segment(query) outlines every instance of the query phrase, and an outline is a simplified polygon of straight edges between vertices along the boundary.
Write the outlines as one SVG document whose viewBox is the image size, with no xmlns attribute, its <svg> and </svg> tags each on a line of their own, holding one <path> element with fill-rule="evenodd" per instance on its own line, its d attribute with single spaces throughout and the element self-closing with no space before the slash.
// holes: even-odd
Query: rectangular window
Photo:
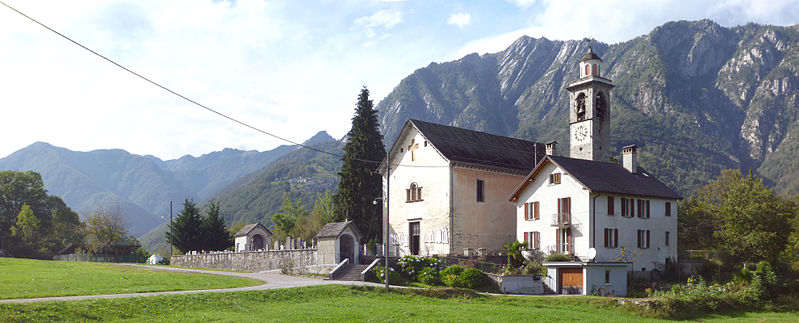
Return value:
<svg viewBox="0 0 799 323">
<path fill-rule="evenodd" d="M 565 198 L 558 198 L 557 203 L 558 208 L 557 211 L 557 224 L 570 224 L 570 197 Z"/>
<path fill-rule="evenodd" d="M 649 248 L 650 244 L 650 230 L 638 230 L 637 241 L 638 239 L 638 248 L 645 249 Z"/>
<path fill-rule="evenodd" d="M 618 247 L 618 229 L 612 228 L 605 228 L 604 233 L 604 243 L 606 248 L 614 248 Z"/>
<path fill-rule="evenodd" d="M 532 249 L 540 249 L 540 232 L 536 231 L 532 232 L 530 232 L 531 236 L 532 244 Z"/>
<path fill-rule="evenodd" d="M 623 197 L 620 199 L 621 205 L 621 216 L 626 217 L 627 215 L 627 208 L 628 210 L 627 199 Z"/>
<path fill-rule="evenodd" d="M 671 216 L 671 204 L 670 202 L 666 202 L 665 205 L 665 216 Z"/>
<path fill-rule="evenodd" d="M 478 179 L 476 183 L 476 201 L 479 202 L 484 202 L 484 181 L 479 179 Z"/>
<path fill-rule="evenodd" d="M 561 182 L 561 173 L 552 173 L 554 174 L 550 174 L 549 181 L 550 184 L 560 184 Z"/>
<path fill-rule="evenodd" d="M 667 231 L 665 233 L 665 245 L 668 246 L 670 245 L 670 233 L 671 232 Z"/>
<path fill-rule="evenodd" d="M 607 213 L 610 217 L 611 216 L 615 214 L 614 211 L 615 207 L 614 202 L 615 200 L 613 196 L 608 196 L 607 201 Z"/>
<path fill-rule="evenodd" d="M 609 270 L 605 270 L 605 284 L 610 284 L 610 272 Z"/>
</svg>

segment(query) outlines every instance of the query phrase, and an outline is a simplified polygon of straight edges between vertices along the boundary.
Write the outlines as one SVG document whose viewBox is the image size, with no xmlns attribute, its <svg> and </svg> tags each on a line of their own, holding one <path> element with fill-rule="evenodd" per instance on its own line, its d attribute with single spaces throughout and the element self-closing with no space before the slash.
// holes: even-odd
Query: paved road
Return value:
<svg viewBox="0 0 799 323">
<path fill-rule="evenodd" d="M 264 284 L 253 286 L 233 288 L 202 290 L 151 292 L 119 294 L 91 295 L 69 296 L 0 300 L 0 303 L 23 303 L 53 301 L 65 301 L 91 299 L 104 299 L 148 296 L 159 295 L 186 294 L 213 292 L 223 292 L 244 291 L 261 290 L 330 284 L 353 285 L 361 285 L 384 286 L 384 285 L 366 282 L 356 281 L 336 281 L 296 276 L 285 275 L 276 273 L 246 273 L 191 269 L 187 269 L 170 267 L 158 267 L 139 265 L 129 265 L 152 270 L 162 270 L 193 273 L 201 273 L 227 276 L 244 277 L 259 280 L 264 282 Z"/>
</svg>

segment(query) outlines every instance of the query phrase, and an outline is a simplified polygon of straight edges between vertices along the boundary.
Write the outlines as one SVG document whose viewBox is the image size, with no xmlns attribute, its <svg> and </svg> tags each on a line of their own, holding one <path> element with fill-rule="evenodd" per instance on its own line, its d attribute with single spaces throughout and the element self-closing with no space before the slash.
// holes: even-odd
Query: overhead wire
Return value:
<svg viewBox="0 0 799 323">
<path fill-rule="evenodd" d="M 0 0 L 0 4 L 33 22 L 65 39 L 74 44 L 129 73 L 149 83 L 182 99 L 228 120 L 255 131 L 302 148 L 337 157 L 342 158 L 345 155 L 335 153 L 297 142 L 264 130 L 243 121 L 237 119 L 194 100 L 151 79 L 134 71 L 88 47 L 77 41 L 33 18 Z M 394 167 L 438 168 L 450 167 L 445 165 L 415 165 L 399 164 L 389 163 Z M 383 164 L 383 160 L 379 161 L 359 158 L 353 158 L 353 160 L 361 162 L 379 165 Z M 496 160 L 475 160 L 475 162 L 496 162 Z"/>
</svg>

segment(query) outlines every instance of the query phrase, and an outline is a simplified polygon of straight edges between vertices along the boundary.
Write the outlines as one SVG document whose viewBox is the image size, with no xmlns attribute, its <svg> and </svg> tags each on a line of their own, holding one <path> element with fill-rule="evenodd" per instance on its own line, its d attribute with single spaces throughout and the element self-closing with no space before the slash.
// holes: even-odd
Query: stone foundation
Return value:
<svg viewBox="0 0 799 323">
<path fill-rule="evenodd" d="M 195 267 L 225 270 L 238 270 L 256 272 L 278 270 L 282 272 L 295 274 L 314 273 L 327 274 L 337 265 L 317 265 L 317 249 L 303 249 L 301 250 L 280 250 L 225 253 L 214 253 L 191 255 L 176 255 L 171 257 L 170 264 L 175 266 L 186 267 Z"/>
</svg>

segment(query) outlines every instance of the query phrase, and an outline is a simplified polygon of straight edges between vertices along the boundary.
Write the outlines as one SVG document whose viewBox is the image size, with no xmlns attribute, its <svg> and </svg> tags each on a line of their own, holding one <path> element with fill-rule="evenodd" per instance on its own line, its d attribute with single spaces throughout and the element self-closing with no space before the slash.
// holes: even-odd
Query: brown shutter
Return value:
<svg viewBox="0 0 799 323">
<path fill-rule="evenodd" d="M 618 229 L 614 229 L 614 242 L 613 247 L 618 247 Z"/>
<path fill-rule="evenodd" d="M 646 218 L 650 218 L 650 201 L 648 200 L 645 201 L 646 205 Z"/>
<path fill-rule="evenodd" d="M 411 194 L 410 189 L 406 189 L 406 201 L 409 202 L 411 201 Z"/>
<path fill-rule="evenodd" d="M 637 230 L 637 245 L 640 249 L 642 247 L 641 232 L 641 230 Z"/>
<path fill-rule="evenodd" d="M 540 249 L 540 232 L 536 231 L 535 233 L 534 231 L 534 248 L 536 249 Z"/>
<path fill-rule="evenodd" d="M 646 230 L 646 248 L 649 248 L 650 246 L 650 231 L 648 230 Z"/>
<path fill-rule="evenodd" d="M 540 219 L 539 208 L 539 202 L 537 201 L 533 203 L 534 215 L 534 220 L 538 220 Z"/>
<path fill-rule="evenodd" d="M 627 205 L 626 198 L 622 197 L 621 200 L 621 214 L 622 216 L 626 216 L 627 214 Z"/>
<path fill-rule="evenodd" d="M 524 220 L 529 220 L 529 215 L 528 217 L 529 211 L 529 203 L 524 203 Z"/>
<path fill-rule="evenodd" d="M 609 229 L 605 228 L 607 229 L 604 229 L 604 245 L 606 248 L 609 247 Z"/>
<path fill-rule="evenodd" d="M 571 232 L 571 228 L 566 228 L 566 242 L 568 250 L 568 252 L 572 254 L 574 253 L 573 248 L 573 238 Z"/>
<path fill-rule="evenodd" d="M 667 216 L 671 216 L 671 206 L 670 202 L 666 202 L 665 205 L 665 215 Z"/>
<path fill-rule="evenodd" d="M 523 235 L 524 237 L 523 238 L 525 243 L 528 243 L 528 247 L 529 245 L 529 234 L 528 232 L 524 232 Z"/>
<path fill-rule="evenodd" d="M 561 200 L 559 197 L 557 200 L 557 210 L 558 218 L 560 218 L 560 214 L 562 213 L 562 209 Z"/>
<path fill-rule="evenodd" d="M 608 196 L 607 200 L 607 214 L 610 215 L 614 215 L 615 208 L 614 201 L 614 197 L 612 196 Z"/>
</svg>

